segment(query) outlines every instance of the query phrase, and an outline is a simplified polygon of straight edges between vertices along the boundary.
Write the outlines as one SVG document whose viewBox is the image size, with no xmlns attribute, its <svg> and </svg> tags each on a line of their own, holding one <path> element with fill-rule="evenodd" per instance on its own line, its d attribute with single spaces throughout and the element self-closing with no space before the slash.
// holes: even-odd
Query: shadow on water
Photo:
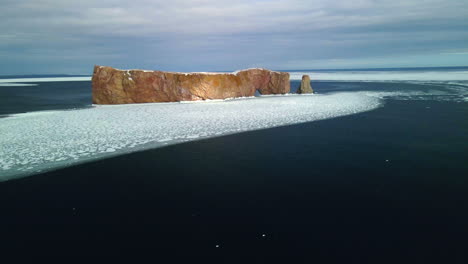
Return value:
<svg viewBox="0 0 468 264">
<path fill-rule="evenodd" d="M 26 251 L 31 255 L 105 255 L 109 257 L 127 256 L 132 259 L 148 257 L 157 261 L 168 256 L 175 260 L 195 261 L 211 259 L 224 263 L 276 261 L 333 262 L 385 263 L 406 262 L 420 263 L 437 260 L 447 260 L 451 263 L 461 263 L 467 260 L 468 211 L 467 146 L 468 124 L 466 120 L 467 104 L 425 101 L 388 101 L 385 107 L 367 113 L 298 125 L 251 132 L 198 141 L 111 158 L 0 184 L 2 247 L 8 253 Z"/>
</svg>

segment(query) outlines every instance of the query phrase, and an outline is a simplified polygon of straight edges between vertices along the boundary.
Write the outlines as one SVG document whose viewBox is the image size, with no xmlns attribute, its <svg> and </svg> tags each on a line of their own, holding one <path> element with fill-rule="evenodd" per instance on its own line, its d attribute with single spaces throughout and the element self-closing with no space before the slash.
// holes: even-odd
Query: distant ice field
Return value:
<svg viewBox="0 0 468 264">
<path fill-rule="evenodd" d="M 164 103 L 96 106 L 92 108 L 66 111 L 46 111 L 12 115 L 0 120 L 0 180 L 5 180 L 104 157 L 193 140 L 229 134 L 301 123 L 364 112 L 377 108 L 381 103 L 380 99 L 357 93 L 336 93 L 324 95 L 297 95 L 269 96 L 197 103 Z"/>
<path fill-rule="evenodd" d="M 37 84 L 33 83 L 17 83 L 3 82 L 5 83 L 0 82 L 0 87 L 5 86 L 37 86 Z"/>
<path fill-rule="evenodd" d="M 301 80 L 304 74 L 310 75 L 311 80 L 336 81 L 468 81 L 468 71 L 347 71 L 325 72 L 303 71 L 305 72 L 290 72 L 290 80 Z"/>
<path fill-rule="evenodd" d="M 468 70 L 453 70 L 441 71 L 436 70 L 432 71 L 428 70 L 424 71 L 410 71 L 406 70 L 398 71 L 369 71 L 358 70 L 354 71 L 290 71 L 290 80 L 301 80 L 303 74 L 310 75 L 312 81 L 468 81 Z M 79 81 L 90 81 L 92 76 L 83 76 L 81 77 L 59 77 L 37 78 L 26 78 L 0 79 L 0 86 L 9 86 L 34 85 L 29 83 L 52 82 Z"/>
<path fill-rule="evenodd" d="M 13 83 L 18 83 L 20 84 L 25 83 L 29 83 L 50 82 L 55 82 L 76 81 L 89 81 L 91 80 L 91 76 L 86 76 L 84 77 L 57 77 L 37 78 L 20 78 L 4 79 L 0 79 L 0 84 L 7 85 Z"/>
</svg>

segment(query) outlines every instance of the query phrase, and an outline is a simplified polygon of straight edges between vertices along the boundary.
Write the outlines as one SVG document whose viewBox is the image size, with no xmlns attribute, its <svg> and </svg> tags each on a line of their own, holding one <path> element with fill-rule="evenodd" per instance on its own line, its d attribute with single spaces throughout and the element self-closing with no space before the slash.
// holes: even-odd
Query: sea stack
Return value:
<svg viewBox="0 0 468 264">
<path fill-rule="evenodd" d="M 297 91 L 298 94 L 301 94 L 314 93 L 310 83 L 310 79 L 309 75 L 304 75 L 303 74 L 302 79 L 300 86 Z"/>
<path fill-rule="evenodd" d="M 223 99 L 237 97 L 243 97 L 254 96 L 256 91 L 263 95 L 266 94 L 287 94 L 290 90 L 289 73 L 272 71 L 265 69 L 249 69 L 231 73 L 186 73 L 157 71 L 135 70 L 121 70 L 110 67 L 102 66 L 95 66 L 92 81 L 92 99 L 94 104 L 119 104 L 186 101 L 191 101 L 213 99 Z"/>
</svg>

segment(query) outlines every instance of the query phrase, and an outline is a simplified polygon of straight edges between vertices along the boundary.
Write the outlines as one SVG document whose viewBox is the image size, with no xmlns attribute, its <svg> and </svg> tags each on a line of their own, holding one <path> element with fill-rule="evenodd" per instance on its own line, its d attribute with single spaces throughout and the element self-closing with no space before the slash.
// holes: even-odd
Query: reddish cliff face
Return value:
<svg viewBox="0 0 468 264">
<path fill-rule="evenodd" d="M 156 71 L 132 70 L 119 70 L 111 67 L 99 66 L 95 66 L 92 81 L 92 87 L 93 103 L 98 104 L 122 104 L 135 103 L 166 102 L 187 101 L 211 99 L 222 99 L 235 97 L 254 96 L 257 89 L 261 94 L 284 94 L 290 91 L 289 73 L 271 71 L 264 69 L 253 69 L 243 70 L 236 73 L 180 73 Z"/>
</svg>

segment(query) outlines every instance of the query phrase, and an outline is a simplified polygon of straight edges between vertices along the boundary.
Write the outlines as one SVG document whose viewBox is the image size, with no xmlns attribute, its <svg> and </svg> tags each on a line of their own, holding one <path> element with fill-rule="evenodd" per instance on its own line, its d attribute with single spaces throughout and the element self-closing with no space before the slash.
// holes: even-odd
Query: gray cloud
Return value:
<svg viewBox="0 0 468 264">
<path fill-rule="evenodd" d="M 146 67 L 170 70 L 228 70 L 253 66 L 260 66 L 280 69 L 302 67 L 314 68 L 329 67 L 351 67 L 353 59 L 367 67 L 385 66 L 385 59 L 391 64 L 397 63 L 396 58 L 439 55 L 439 59 L 452 50 L 466 49 L 468 41 L 468 1 L 420 0 L 396 1 L 368 0 L 344 1 L 309 0 L 271 1 L 182 0 L 162 1 L 147 0 L 119 1 L 102 0 L 98 1 L 29 0 L 4 0 L 0 12 L 0 74 L 35 72 L 72 71 L 88 74 L 93 64 L 107 64 L 118 67 L 142 68 Z"/>
</svg>

